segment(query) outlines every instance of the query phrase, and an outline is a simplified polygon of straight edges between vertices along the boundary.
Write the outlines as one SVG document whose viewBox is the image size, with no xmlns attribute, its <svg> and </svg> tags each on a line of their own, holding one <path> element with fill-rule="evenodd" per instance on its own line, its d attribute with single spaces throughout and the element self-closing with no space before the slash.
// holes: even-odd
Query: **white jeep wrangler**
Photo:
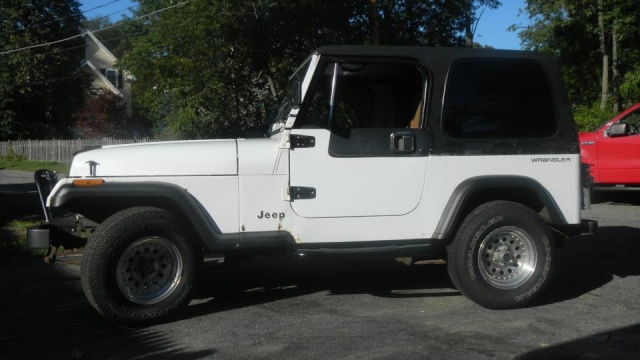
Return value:
<svg viewBox="0 0 640 360">
<path fill-rule="evenodd" d="M 167 142 L 101 147 L 76 154 L 68 178 L 58 181 L 47 200 L 48 211 L 55 213 L 60 209 L 78 214 L 79 219 L 96 226 L 86 244 L 81 267 L 82 287 L 91 304 L 106 317 L 127 323 L 154 320 L 188 302 L 197 272 L 205 255 L 213 253 L 229 257 L 278 251 L 293 255 L 338 254 L 357 256 L 385 255 L 418 259 L 446 259 L 452 281 L 461 292 L 485 308 L 503 309 L 527 306 L 541 296 L 555 268 L 557 235 L 594 232 L 598 224 L 580 219 L 582 203 L 580 160 L 577 134 L 554 60 L 547 56 L 529 52 L 447 48 L 334 46 L 317 49 L 291 77 L 291 91 L 280 108 L 279 115 L 264 138 Z M 49 247 L 61 233 L 53 221 L 27 231 L 31 247 Z"/>
</svg>

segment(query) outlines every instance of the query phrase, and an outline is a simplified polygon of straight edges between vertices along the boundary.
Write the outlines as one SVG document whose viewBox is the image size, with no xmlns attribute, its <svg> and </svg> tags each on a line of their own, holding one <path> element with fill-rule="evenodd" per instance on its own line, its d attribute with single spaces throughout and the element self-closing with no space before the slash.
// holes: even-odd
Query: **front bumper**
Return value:
<svg viewBox="0 0 640 360">
<path fill-rule="evenodd" d="M 86 243 L 87 239 L 91 234 L 95 228 L 95 224 L 84 224 L 89 222 L 83 218 L 79 218 L 75 216 L 70 216 L 54 220 L 50 222 L 45 222 L 27 229 L 27 244 L 30 248 L 39 249 L 47 249 L 51 246 L 57 247 L 62 245 L 66 248 L 78 248 L 83 247 Z"/>
</svg>

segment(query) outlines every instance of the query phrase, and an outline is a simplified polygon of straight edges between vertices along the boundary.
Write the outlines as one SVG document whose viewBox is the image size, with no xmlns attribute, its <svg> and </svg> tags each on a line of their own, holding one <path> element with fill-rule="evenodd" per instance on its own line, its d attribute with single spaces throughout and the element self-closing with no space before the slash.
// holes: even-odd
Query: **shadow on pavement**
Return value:
<svg viewBox="0 0 640 360">
<path fill-rule="evenodd" d="M 555 279 L 547 297 L 545 303 L 554 303 L 579 297 L 610 282 L 614 276 L 623 277 L 640 275 L 640 229 L 622 226 L 614 226 L 610 227 L 601 227 L 597 235 L 576 236 L 568 240 L 563 248 L 559 249 L 558 264 L 554 275 Z"/>
<path fill-rule="evenodd" d="M 624 278 L 629 276 L 640 277 L 640 229 L 622 226 L 612 226 L 610 227 L 601 227 L 597 235 L 575 237 L 567 241 L 566 246 L 559 251 L 559 262 L 552 287 L 542 305 L 570 300 L 591 292 L 611 282 L 614 277 Z M 640 324 L 631 326 L 596 334 L 550 347 L 533 351 L 516 358 L 521 359 L 640 359 Z M 638 299 L 623 299 L 632 304 Z M 640 305 L 634 308 L 640 309 Z"/>
<path fill-rule="evenodd" d="M 544 359 L 636 359 L 640 358 L 640 325 L 632 326 L 593 335 L 573 341 L 550 347 L 544 349 L 536 350 L 520 356 L 516 358 L 521 360 Z"/>
<path fill-rule="evenodd" d="M 165 358 L 178 356 L 182 359 L 197 359 L 210 357 L 217 353 L 215 349 L 193 352 L 188 352 L 168 334 L 149 328 L 130 328 L 109 323 L 92 309 L 84 296 L 79 281 L 79 267 L 57 263 L 52 265 L 44 264 L 41 259 L 32 257 L 16 257 L 0 264 L 0 346 L 2 350 L 1 359 L 64 359 Z"/>
<path fill-rule="evenodd" d="M 243 307 L 319 291 L 329 291 L 331 295 L 354 294 L 362 293 L 391 298 L 460 296 L 451 282 L 444 265 L 417 265 L 407 266 L 391 260 L 325 261 L 320 260 L 294 261 L 281 258 L 249 260 L 234 266 L 208 269 L 202 278 L 197 299 L 210 299 L 190 308 L 189 317 Z M 558 250 L 558 261 L 553 281 L 547 294 L 539 305 L 552 304 L 580 297 L 612 281 L 614 277 L 640 276 L 640 229 L 629 227 L 602 227 L 597 235 L 577 236 L 567 240 L 565 246 Z"/>
<path fill-rule="evenodd" d="M 87 302 L 80 286 L 78 266 L 61 263 L 49 265 L 34 257 L 16 257 L 0 263 L 0 346 L 3 358 L 90 358 L 95 359 L 149 357 L 176 357 L 194 359 L 215 356 L 217 349 L 189 352 L 168 333 L 155 327 L 133 328 L 112 324 L 103 319 Z M 332 296 L 363 293 L 381 297 L 420 298 L 460 296 L 451 283 L 444 265 L 419 265 L 407 266 L 391 260 L 343 261 L 314 260 L 300 261 L 274 257 L 248 260 L 233 266 L 220 266 L 207 269 L 202 277 L 193 303 L 167 319 L 167 323 L 237 309 L 323 291 Z M 627 227 L 603 227 L 599 235 L 576 237 L 567 241 L 566 247 L 560 249 L 559 266 L 553 286 L 545 303 L 555 303 L 578 297 L 610 282 L 614 276 L 640 276 L 640 230 Z M 638 347 L 638 325 L 525 354 L 524 359 L 571 355 L 586 348 L 599 354 L 601 347 Z M 636 351 L 627 349 L 623 354 L 627 355 Z"/>
<path fill-rule="evenodd" d="M 167 321 L 174 321 L 228 310 L 241 308 L 322 291 L 327 291 L 332 296 L 351 294 L 370 294 L 375 296 L 403 298 L 410 297 L 425 297 L 462 296 L 454 288 L 443 265 L 416 265 L 408 266 L 389 259 L 359 260 L 307 260 L 303 261 L 282 257 L 275 257 L 248 260 L 232 266 L 223 266 L 206 269 L 198 285 L 195 299 L 190 306 Z"/>
<path fill-rule="evenodd" d="M 405 265 L 392 260 L 358 260 L 348 261 L 314 260 L 298 261 L 282 257 L 267 257 L 244 261 L 232 266 L 218 266 L 206 269 L 200 279 L 192 304 L 166 319 L 164 324 L 215 313 L 252 306 L 322 291 L 326 291 L 331 296 L 351 294 L 370 294 L 374 296 L 390 298 L 423 298 L 461 296 L 451 283 L 444 265 Z M 603 227 L 599 235 L 575 237 L 567 241 L 566 246 L 559 250 L 559 260 L 554 282 L 540 305 L 550 304 L 574 299 L 608 283 L 615 277 L 640 276 L 640 230 L 628 227 Z M 49 300 L 51 304 L 60 304 L 70 301 L 80 306 L 97 325 L 106 323 L 88 304 L 80 288 L 78 274 L 70 278 L 59 272 L 62 265 L 56 264 L 46 278 L 51 279 L 61 275 L 67 279 L 56 279 L 74 288 L 65 293 L 59 293 L 60 297 Z M 35 275 L 30 281 L 46 284 L 47 280 Z M 46 265 L 32 262 L 33 267 L 47 270 Z M 53 309 L 54 314 L 63 307 Z"/>
<path fill-rule="evenodd" d="M 600 204 L 604 203 L 617 204 L 640 205 L 640 188 L 637 190 L 623 190 L 613 191 L 609 190 L 593 191 L 591 195 L 591 200 L 592 204 Z"/>
<path fill-rule="evenodd" d="M 27 216 L 41 216 L 41 208 L 35 184 L 0 184 L 0 202 L 3 206 L 0 206 L 0 225 L 4 225 L 9 220 L 16 219 Z"/>
<path fill-rule="evenodd" d="M 11 230 L 8 227 L 13 220 L 33 220 L 38 221 L 42 219 L 42 212 L 35 184 L 30 183 L 24 184 L 0 184 L 0 259 L 5 257 L 27 252 L 24 247 L 20 242 L 19 237 Z"/>
</svg>

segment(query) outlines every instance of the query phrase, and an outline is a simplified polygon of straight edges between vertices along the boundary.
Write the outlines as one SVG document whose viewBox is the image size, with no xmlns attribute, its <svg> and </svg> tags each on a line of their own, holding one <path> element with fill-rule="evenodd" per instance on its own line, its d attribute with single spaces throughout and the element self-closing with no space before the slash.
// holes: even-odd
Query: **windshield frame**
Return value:
<svg viewBox="0 0 640 360">
<path fill-rule="evenodd" d="M 287 91 L 281 100 L 278 109 L 278 115 L 274 118 L 269 127 L 269 136 L 274 134 L 280 132 L 282 128 L 290 128 L 292 127 L 299 108 L 304 100 L 311 80 L 310 72 L 313 72 L 319 61 L 319 54 L 314 53 L 309 56 L 300 64 L 289 78 Z M 297 95 L 301 98 L 297 102 L 297 106 L 293 106 L 293 100 Z M 295 94 L 298 92 L 298 82 L 300 86 L 299 94 Z"/>
</svg>

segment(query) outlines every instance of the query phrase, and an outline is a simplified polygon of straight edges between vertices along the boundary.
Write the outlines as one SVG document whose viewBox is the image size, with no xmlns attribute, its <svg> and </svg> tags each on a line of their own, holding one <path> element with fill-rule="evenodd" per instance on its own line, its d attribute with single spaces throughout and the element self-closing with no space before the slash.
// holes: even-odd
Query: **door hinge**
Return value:
<svg viewBox="0 0 640 360">
<path fill-rule="evenodd" d="M 290 187 L 289 190 L 290 197 L 291 201 L 307 199 L 315 199 L 316 197 L 316 189 L 312 187 Z"/>
<path fill-rule="evenodd" d="M 311 148 L 315 147 L 315 137 L 311 136 L 303 135 L 291 134 L 290 137 L 290 147 L 291 149 L 300 148 Z"/>
</svg>

